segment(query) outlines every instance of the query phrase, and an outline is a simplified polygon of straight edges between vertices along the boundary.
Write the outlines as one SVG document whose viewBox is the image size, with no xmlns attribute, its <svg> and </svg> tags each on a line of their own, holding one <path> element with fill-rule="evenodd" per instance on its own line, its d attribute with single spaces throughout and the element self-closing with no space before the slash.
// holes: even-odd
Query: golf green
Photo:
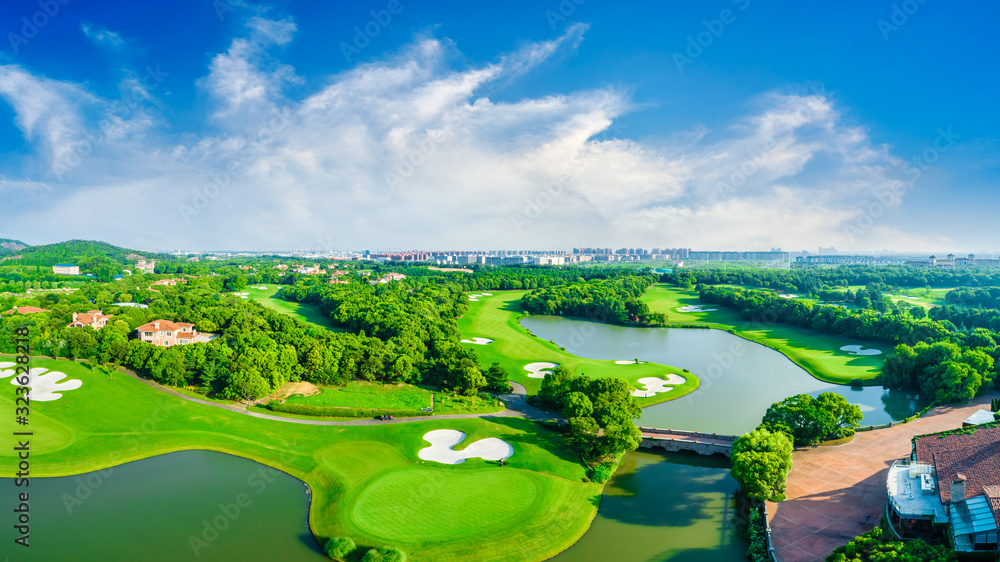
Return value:
<svg viewBox="0 0 1000 562">
<path fill-rule="evenodd" d="M 662 377 L 668 374 L 676 374 L 685 378 L 685 382 L 675 387 L 673 391 L 637 399 L 640 406 L 646 406 L 683 397 L 697 389 L 701 381 L 694 375 L 671 366 L 654 363 L 638 363 L 618 364 L 613 360 L 601 360 L 581 358 L 568 352 L 552 342 L 543 340 L 530 334 L 518 321 L 524 314 L 520 307 L 520 299 L 527 291 L 495 291 L 492 296 L 480 297 L 478 302 L 471 302 L 468 310 L 458 323 L 463 338 L 483 337 L 494 341 L 485 345 L 463 344 L 477 352 L 484 367 L 496 361 L 508 370 L 511 380 L 524 385 L 529 393 L 537 393 L 542 379 L 529 377 L 524 367 L 532 363 L 543 362 L 554 363 L 568 368 L 578 374 L 585 374 L 592 377 L 617 377 L 628 381 L 637 389 L 642 388 L 637 383 L 638 379 L 648 377 Z M 585 347 L 586 337 L 581 334 L 581 345 Z M 623 357 L 619 360 L 632 360 L 632 357 Z"/>
<path fill-rule="evenodd" d="M 455 540 L 503 529 L 522 514 L 524 505 L 532 505 L 539 494 L 534 478 L 523 472 L 506 470 L 495 467 L 461 472 L 437 469 L 407 470 L 388 473 L 376 479 L 361 491 L 353 505 L 352 518 L 357 527 L 372 536 L 412 542 Z M 471 520 L 462 514 L 480 510 L 485 505 L 490 507 L 477 518 Z M 414 496 L 412 500 L 401 505 L 400 497 Z"/>
</svg>

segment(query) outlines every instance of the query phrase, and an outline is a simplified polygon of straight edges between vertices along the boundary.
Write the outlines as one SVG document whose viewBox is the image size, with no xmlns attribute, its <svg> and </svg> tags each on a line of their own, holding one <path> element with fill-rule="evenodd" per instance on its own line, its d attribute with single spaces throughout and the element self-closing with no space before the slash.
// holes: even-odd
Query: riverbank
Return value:
<svg viewBox="0 0 1000 562">
<path fill-rule="evenodd" d="M 680 327 L 703 327 L 723 330 L 750 341 L 778 351 L 819 380 L 835 384 L 849 384 L 853 381 L 860 381 L 864 384 L 878 384 L 878 376 L 885 358 L 892 351 L 893 346 L 882 343 L 835 336 L 778 323 L 748 322 L 735 311 L 720 305 L 704 305 L 695 290 L 684 290 L 658 282 L 646 292 L 641 299 L 652 311 L 666 314 L 668 321 L 667 328 L 676 323 Z M 880 351 L 879 355 L 852 355 L 839 348 L 849 345 L 859 345 Z M 678 308 L 704 306 L 704 311 L 680 312 Z"/>
</svg>

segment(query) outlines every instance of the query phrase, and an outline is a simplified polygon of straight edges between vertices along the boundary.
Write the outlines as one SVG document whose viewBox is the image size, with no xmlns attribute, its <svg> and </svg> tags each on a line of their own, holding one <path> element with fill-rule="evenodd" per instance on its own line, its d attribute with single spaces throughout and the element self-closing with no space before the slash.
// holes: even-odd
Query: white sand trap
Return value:
<svg viewBox="0 0 1000 562">
<path fill-rule="evenodd" d="M 789 299 L 796 298 L 800 295 L 794 294 L 778 294 L 779 297 Z"/>
<path fill-rule="evenodd" d="M 882 354 L 882 351 L 877 349 L 863 349 L 863 346 L 859 345 L 848 345 L 840 348 L 843 352 L 844 351 L 850 352 L 851 355 L 862 355 L 867 356 L 874 355 L 878 355 Z"/>
<path fill-rule="evenodd" d="M 491 293 L 485 293 L 485 292 L 480 295 L 481 296 L 493 296 L 493 294 Z"/>
<path fill-rule="evenodd" d="M 531 378 L 544 378 L 547 374 L 551 374 L 552 370 L 560 365 L 556 363 L 546 362 L 535 362 L 524 366 L 524 369 L 529 372 L 528 377 Z"/>
<path fill-rule="evenodd" d="M 647 363 L 644 361 L 639 361 L 637 362 L 633 360 L 616 360 L 615 363 L 620 365 L 629 364 L 642 364 Z"/>
<path fill-rule="evenodd" d="M 680 312 L 709 312 L 719 310 L 714 308 L 710 309 L 705 309 L 702 307 L 706 305 L 687 305 L 687 306 L 676 308 Z"/>
<path fill-rule="evenodd" d="M 267 287 L 265 286 L 260 286 L 256 288 L 259 290 L 267 290 Z"/>
<path fill-rule="evenodd" d="M 419 450 L 418 454 L 419 458 L 444 464 L 459 464 L 470 458 L 480 458 L 490 461 L 497 461 L 511 457 L 514 453 L 513 447 L 505 441 L 498 438 L 486 438 L 474 442 L 461 451 L 457 451 L 452 448 L 465 440 L 466 434 L 460 431 L 451 429 L 441 429 L 428 432 L 422 438 L 432 446 Z"/>
<path fill-rule="evenodd" d="M 481 297 L 485 297 L 492 296 L 494 295 L 491 293 L 482 293 L 478 294 L 472 294 L 468 295 L 469 300 L 475 302 L 480 302 L 477 300 Z"/>
<path fill-rule="evenodd" d="M 637 383 L 645 389 L 633 390 L 630 394 L 635 397 L 650 397 L 660 393 L 664 393 L 672 390 L 675 385 L 683 384 L 686 380 L 685 378 L 675 374 L 666 374 L 666 380 L 656 377 L 647 377 L 638 379 Z"/>
<path fill-rule="evenodd" d="M 30 400 L 43 402 L 56 400 L 62 397 L 62 392 L 78 389 L 82 386 L 82 381 L 75 379 L 71 379 L 64 382 L 59 382 L 68 376 L 63 373 L 54 371 L 49 373 L 47 368 L 32 368 L 29 372 L 31 386 Z M 6 369 L 0 372 L 0 379 L 15 376 L 16 369 L 7 369 L 16 365 L 15 363 L 5 362 L 0 364 L 0 369 Z M 12 378 L 11 384 L 18 386 L 17 378 Z"/>
<path fill-rule="evenodd" d="M 463 343 L 467 343 L 481 345 L 485 345 L 493 342 L 495 340 L 479 337 L 475 337 L 471 339 L 462 339 L 461 342 Z"/>
</svg>

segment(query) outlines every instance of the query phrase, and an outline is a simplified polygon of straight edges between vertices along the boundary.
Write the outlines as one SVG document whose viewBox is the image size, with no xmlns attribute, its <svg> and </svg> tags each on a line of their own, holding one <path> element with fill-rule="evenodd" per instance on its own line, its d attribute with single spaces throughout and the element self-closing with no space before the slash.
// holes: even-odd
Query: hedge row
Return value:
<svg viewBox="0 0 1000 562">
<path fill-rule="evenodd" d="M 272 411 L 292 414 L 329 417 L 373 418 L 377 416 L 388 415 L 399 417 L 427 416 L 433 414 L 422 410 L 404 409 L 382 409 L 362 408 L 340 407 L 320 405 L 286 404 L 271 402 L 265 406 Z"/>
</svg>

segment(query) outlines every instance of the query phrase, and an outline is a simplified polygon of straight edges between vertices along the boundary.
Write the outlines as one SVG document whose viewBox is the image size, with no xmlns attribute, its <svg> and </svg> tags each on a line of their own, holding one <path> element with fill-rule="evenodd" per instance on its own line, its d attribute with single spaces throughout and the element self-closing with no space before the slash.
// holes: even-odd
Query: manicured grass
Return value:
<svg viewBox="0 0 1000 562">
<path fill-rule="evenodd" d="M 294 395 L 285 399 L 285 403 L 360 408 L 417 410 L 431 406 L 432 398 L 435 414 L 444 414 L 491 413 L 501 411 L 505 407 L 478 397 L 455 396 L 448 393 L 437 392 L 407 384 L 377 384 L 358 381 L 354 381 L 343 387 L 323 387 L 320 393 L 310 396 Z"/>
<path fill-rule="evenodd" d="M 336 325 L 313 305 L 292 302 L 281 299 L 278 295 L 280 289 L 280 285 L 259 285 L 266 286 L 267 290 L 257 290 L 257 286 L 249 287 L 240 292 L 249 293 L 249 298 L 259 303 L 265 307 L 294 317 L 307 324 L 337 332 L 347 332 L 347 329 Z"/>
<path fill-rule="evenodd" d="M 75 475 L 173 451 L 196 449 L 214 450 L 252 459 L 286 472 L 305 481 L 313 492 L 308 521 L 320 544 L 334 536 L 349 536 L 362 547 L 389 545 L 403 549 L 411 561 L 491 560 L 543 560 L 572 545 L 586 530 L 595 513 L 602 486 L 583 482 L 585 471 L 576 456 L 566 447 L 563 437 L 529 421 L 515 418 L 440 420 L 358 426 L 314 426 L 259 419 L 205 405 L 192 403 L 162 392 L 120 373 L 112 378 L 71 362 L 37 359 L 32 366 L 49 368 L 83 381 L 83 386 L 52 402 L 32 403 L 30 428 L 37 432 L 32 441 L 32 477 L 49 477 Z M 427 431 L 445 428 L 457 429 L 469 434 L 459 449 L 481 438 L 498 437 L 510 442 L 516 451 L 505 468 L 477 458 L 458 465 L 444 465 L 420 460 L 416 452 L 429 445 L 421 439 Z M 16 470 L 12 447 L 0 449 L 0 477 L 13 477 Z M 0 410 L 13 413 L 14 385 L 0 378 Z M 11 433 L 12 416 L 0 416 L 0 429 Z M 450 529 L 448 537 L 424 532 L 429 529 Z M 395 518 L 386 510 L 395 507 Z"/>
<path fill-rule="evenodd" d="M 656 284 L 648 290 L 642 299 L 653 311 L 667 314 L 668 322 L 698 325 L 726 330 L 752 341 L 768 346 L 780 352 L 818 379 L 837 384 L 847 384 L 854 379 L 869 380 L 879 376 L 886 355 L 894 349 L 891 345 L 830 335 L 785 324 L 775 323 L 768 324 L 744 321 L 738 312 L 721 305 L 702 304 L 696 291 L 680 289 L 663 284 Z M 860 345 L 881 350 L 883 355 L 867 356 L 853 356 L 839 349 L 847 345 Z M 676 309 L 688 305 L 702 305 L 707 309 L 716 308 L 711 312 L 680 312 Z"/>
<path fill-rule="evenodd" d="M 676 387 L 673 391 L 646 398 L 637 398 L 641 407 L 679 398 L 696 390 L 700 383 L 697 377 L 674 367 L 653 363 L 619 365 L 613 361 L 581 358 L 568 353 L 554 344 L 529 334 L 518 320 L 524 314 L 520 307 L 520 299 L 527 291 L 496 291 L 491 297 L 480 297 L 479 302 L 470 302 L 470 308 L 458 322 L 463 338 L 482 337 L 495 340 L 488 345 L 463 344 L 477 351 L 484 367 L 497 361 L 509 371 L 511 379 L 524 385 L 530 394 L 537 393 L 542 379 L 529 378 L 523 366 L 535 362 L 551 362 L 570 368 L 573 372 L 595 377 L 618 377 L 635 384 L 636 379 L 674 373 L 686 377 L 686 382 Z"/>
</svg>

